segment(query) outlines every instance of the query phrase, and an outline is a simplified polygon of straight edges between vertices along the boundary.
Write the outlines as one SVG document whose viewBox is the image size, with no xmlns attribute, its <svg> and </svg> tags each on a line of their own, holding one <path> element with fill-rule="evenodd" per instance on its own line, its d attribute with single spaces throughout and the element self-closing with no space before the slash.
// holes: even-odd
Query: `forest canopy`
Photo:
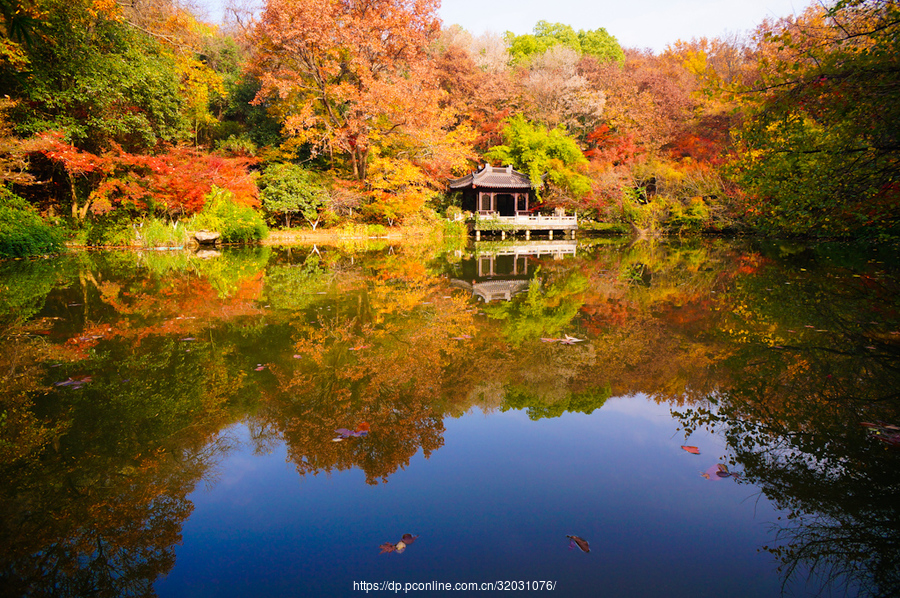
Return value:
<svg viewBox="0 0 900 598">
<path fill-rule="evenodd" d="M 889 238 L 898 234 L 900 8 L 894 0 L 844 0 L 812 5 L 799 15 L 767 20 L 747 34 L 676 41 L 660 53 L 623 47 L 607 29 L 577 30 L 568 24 L 538 21 L 530 34 L 475 35 L 439 19 L 436 0 L 364 0 L 350 4 L 327 0 L 268 0 L 257 14 L 233 9 L 224 25 L 209 24 L 173 0 L 128 4 L 102 0 L 3 0 L 0 33 L 0 84 L 7 99 L 0 106 L 0 160 L 5 210 L 24 210 L 76 241 L 102 244 L 135 242 L 132 223 L 183 221 L 189 228 L 218 190 L 279 226 L 429 224 L 460 203 L 446 183 L 486 162 L 520 169 L 534 182 L 537 210 L 572 210 L 586 226 L 628 226 L 644 232 L 723 231 L 786 235 Z M 260 188 L 295 189 L 279 199 L 260 202 Z M 302 203 L 302 219 L 289 216 Z"/>
</svg>

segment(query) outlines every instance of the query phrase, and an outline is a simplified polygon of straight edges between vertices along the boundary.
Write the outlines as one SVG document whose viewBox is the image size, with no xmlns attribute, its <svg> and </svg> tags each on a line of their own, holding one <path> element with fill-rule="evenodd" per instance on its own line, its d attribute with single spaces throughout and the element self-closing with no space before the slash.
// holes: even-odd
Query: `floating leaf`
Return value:
<svg viewBox="0 0 900 598">
<path fill-rule="evenodd" d="M 736 479 L 740 477 L 741 474 L 729 472 L 727 465 L 723 464 L 716 464 L 700 474 L 701 476 L 706 479 L 715 481 L 732 477 Z"/>
<path fill-rule="evenodd" d="M 869 433 L 876 437 L 881 441 L 892 446 L 900 446 L 900 426 L 895 425 L 880 421 L 875 423 L 865 422 L 861 422 L 861 425 L 867 428 Z"/>
<path fill-rule="evenodd" d="M 351 430 L 344 428 L 339 428 L 335 430 L 335 433 L 339 434 L 342 438 L 346 438 L 350 437 L 353 433 Z"/>
<path fill-rule="evenodd" d="M 362 423 L 359 423 L 356 429 L 358 431 L 368 431 L 371 429 L 370 428 L 369 424 L 365 422 L 360 422 Z"/>
<path fill-rule="evenodd" d="M 589 545 L 587 541 L 577 536 L 570 535 L 565 536 L 570 539 L 570 549 L 571 547 L 571 543 L 574 543 L 580 549 L 585 553 L 589 553 L 590 551 Z"/>
<path fill-rule="evenodd" d="M 689 453 L 699 455 L 700 453 L 698 447 L 694 446 L 686 446 L 682 445 L 681 448 Z"/>
<path fill-rule="evenodd" d="M 579 342 L 583 342 L 585 339 L 580 339 L 573 337 L 569 335 L 565 335 L 565 338 L 559 341 L 561 344 L 572 345 Z"/>
<path fill-rule="evenodd" d="M 451 337 L 450 340 L 465 340 L 473 338 L 471 335 L 468 335 L 464 334 L 457 337 Z"/>
<path fill-rule="evenodd" d="M 418 537 L 407 533 L 403 535 L 402 540 L 407 546 L 412 544 Z"/>
<path fill-rule="evenodd" d="M 401 541 L 396 544 L 396 552 L 398 553 L 402 553 L 405 549 L 407 545 L 401 540 Z"/>
<path fill-rule="evenodd" d="M 255 371 L 261 371 L 266 369 L 266 366 L 262 364 L 258 364 L 256 368 L 255 367 Z"/>
<path fill-rule="evenodd" d="M 392 552 L 396 551 L 396 545 L 388 542 L 389 543 L 384 543 L 380 545 L 380 554 Z"/>
<path fill-rule="evenodd" d="M 189 342 L 194 341 L 197 339 L 194 337 L 184 337 L 179 340 L 183 342 Z"/>
</svg>

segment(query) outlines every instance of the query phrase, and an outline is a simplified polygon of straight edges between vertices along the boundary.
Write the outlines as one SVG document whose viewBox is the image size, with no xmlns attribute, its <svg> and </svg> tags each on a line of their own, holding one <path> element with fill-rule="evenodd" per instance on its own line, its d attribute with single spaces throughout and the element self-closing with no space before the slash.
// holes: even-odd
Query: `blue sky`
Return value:
<svg viewBox="0 0 900 598">
<path fill-rule="evenodd" d="M 648 48 L 658 52 L 668 44 L 678 40 L 704 36 L 715 37 L 727 32 L 744 32 L 753 28 L 767 17 L 775 18 L 801 12 L 809 4 L 806 0 L 612 0 L 443 0 L 440 13 L 445 25 L 457 23 L 475 35 L 490 31 L 502 34 L 506 29 L 518 34 L 530 32 L 538 20 L 568 24 L 576 29 L 593 29 L 603 27 L 625 47 Z"/>
</svg>

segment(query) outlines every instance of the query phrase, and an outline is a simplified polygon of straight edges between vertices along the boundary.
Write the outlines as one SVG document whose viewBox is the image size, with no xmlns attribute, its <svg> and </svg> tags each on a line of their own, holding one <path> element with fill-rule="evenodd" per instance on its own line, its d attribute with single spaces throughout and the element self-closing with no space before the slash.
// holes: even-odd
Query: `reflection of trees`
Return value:
<svg viewBox="0 0 900 598">
<path fill-rule="evenodd" d="M 181 335 L 205 330 L 208 336 L 220 336 L 231 317 L 253 312 L 247 308 L 259 276 L 251 269 L 207 295 L 202 292 L 215 286 L 210 278 L 198 277 L 195 269 L 164 269 L 152 275 L 130 254 L 82 254 L 48 263 L 44 276 L 7 299 L 12 304 L 34 306 L 35 319 L 11 324 L 0 338 L 0 358 L 4 372 L 0 434 L 0 594 L 14 596 L 148 596 L 157 577 L 171 569 L 182 523 L 192 508 L 186 497 L 224 447 L 215 433 L 227 419 L 245 374 L 232 366 L 237 358 L 233 346 L 180 340 Z M 54 383 L 79 379 L 75 385 Z"/>
<path fill-rule="evenodd" d="M 283 432 L 291 457 L 302 474 L 361 467 L 370 483 L 384 479 L 421 449 L 426 455 L 442 445 L 444 397 L 451 401 L 459 394 L 460 380 L 452 375 L 469 354 L 465 344 L 447 339 L 474 332 L 473 313 L 463 298 L 451 296 L 442 279 L 429 275 L 422 267 L 391 269 L 379 268 L 377 277 L 343 276 L 340 290 L 323 306 L 318 306 L 316 320 L 298 319 L 295 323 L 294 363 L 278 370 L 279 392 L 271 397 L 262 416 Z M 333 442 L 336 428 L 354 429 L 365 422 L 371 431 L 366 437 Z"/>
<path fill-rule="evenodd" d="M 163 339 L 146 340 L 142 352 L 129 352 L 126 347 L 107 346 L 89 360 L 64 367 L 59 376 L 65 376 L 69 367 L 94 373 L 90 381 L 80 388 L 64 387 L 35 401 L 37 410 L 56 424 L 57 436 L 38 457 L 0 465 L 2 514 L 0 528 L 0 584 L 9 595 L 52 596 L 151 596 L 153 582 L 172 567 L 182 522 L 193 509 L 186 497 L 225 445 L 212 439 L 227 415 L 226 402 L 235 376 L 229 376 L 225 358 L 213 351 L 186 351 L 182 342 Z"/>
<path fill-rule="evenodd" d="M 810 251 L 797 249 L 774 257 L 788 267 L 767 265 L 765 252 L 734 282 L 723 305 L 732 316 L 723 320 L 722 336 L 729 339 L 732 355 L 718 366 L 720 379 L 732 381 L 712 397 L 708 406 L 689 408 L 680 414 L 687 430 L 704 424 L 722 430 L 736 461 L 743 466 L 745 479 L 757 485 L 779 507 L 790 511 L 789 519 L 776 527 L 776 541 L 770 549 L 782 562 L 786 584 L 800 582 L 808 572 L 822 585 L 845 585 L 861 595 L 890 596 L 900 594 L 900 506 L 900 452 L 870 437 L 859 423 L 872 420 L 900 421 L 900 403 L 895 392 L 900 383 L 900 339 L 887 333 L 899 326 L 896 280 L 870 262 L 824 250 Z"/>
<path fill-rule="evenodd" d="M 689 243 L 596 243 L 560 260 L 538 260 L 540 281 L 509 303 L 479 307 L 440 274 L 446 264 L 398 246 L 358 253 L 336 249 L 225 253 L 209 263 L 184 255 L 85 254 L 42 270 L 38 261 L 21 281 L 32 281 L 0 299 L 7 334 L 0 341 L 0 368 L 9 373 L 1 396 L 6 422 L 0 431 L 2 579 L 15 592 L 49 593 L 54 579 L 68 593 L 147 593 L 154 576 L 171 566 L 171 545 L 191 507 L 185 497 L 224 446 L 214 441 L 223 425 L 244 418 L 260 452 L 283 440 L 301 475 L 360 468 L 369 483 L 383 481 L 421 450 L 426 456 L 442 446 L 443 418 L 472 409 L 526 409 L 532 419 L 600 409 L 609 396 L 641 392 L 683 407 L 686 427 L 707 423 L 723 429 L 746 478 L 760 484 L 769 497 L 795 514 L 774 548 L 788 565 L 825 564 L 887 592 L 898 588 L 889 565 L 896 555 L 897 452 L 869 439 L 858 422 L 877 418 L 897 423 L 898 353 L 896 283 L 873 265 L 846 255 L 828 255 L 828 270 L 819 271 L 824 255 L 790 247 L 738 253 L 732 245 L 701 241 Z M 336 428 L 357 429 L 365 423 L 370 435 L 334 442 Z M 569 334 L 585 341 L 571 345 L 541 342 L 540 337 Z M 56 387 L 55 382 L 91 376 L 87 384 Z M 718 401 L 712 413 L 698 411 L 705 397 Z"/>
</svg>

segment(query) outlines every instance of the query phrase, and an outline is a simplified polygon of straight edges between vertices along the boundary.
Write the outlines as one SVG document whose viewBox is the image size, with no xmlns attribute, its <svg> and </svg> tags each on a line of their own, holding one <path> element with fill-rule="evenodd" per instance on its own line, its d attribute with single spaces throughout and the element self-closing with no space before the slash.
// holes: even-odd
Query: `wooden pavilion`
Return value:
<svg viewBox="0 0 900 598">
<path fill-rule="evenodd" d="M 532 233 L 546 232 L 551 240 L 555 231 L 564 235 L 570 234 L 573 238 L 578 227 L 576 216 L 566 216 L 560 208 L 554 215 L 546 216 L 533 213 L 535 192 L 528 176 L 515 170 L 511 166 L 499 167 L 484 165 L 481 169 L 449 182 L 449 190 L 463 192 L 461 208 L 477 216 L 468 224 L 470 231 L 475 234 L 476 240 L 480 239 L 482 233 L 498 234 L 505 239 L 507 234 L 524 233 L 527 240 Z"/>
<path fill-rule="evenodd" d="M 463 191 L 462 206 L 463 210 L 483 215 L 514 216 L 528 213 L 533 193 L 532 184 L 528 176 L 515 170 L 510 166 L 500 168 L 485 164 L 480 170 L 449 182 L 450 190 Z"/>
</svg>

